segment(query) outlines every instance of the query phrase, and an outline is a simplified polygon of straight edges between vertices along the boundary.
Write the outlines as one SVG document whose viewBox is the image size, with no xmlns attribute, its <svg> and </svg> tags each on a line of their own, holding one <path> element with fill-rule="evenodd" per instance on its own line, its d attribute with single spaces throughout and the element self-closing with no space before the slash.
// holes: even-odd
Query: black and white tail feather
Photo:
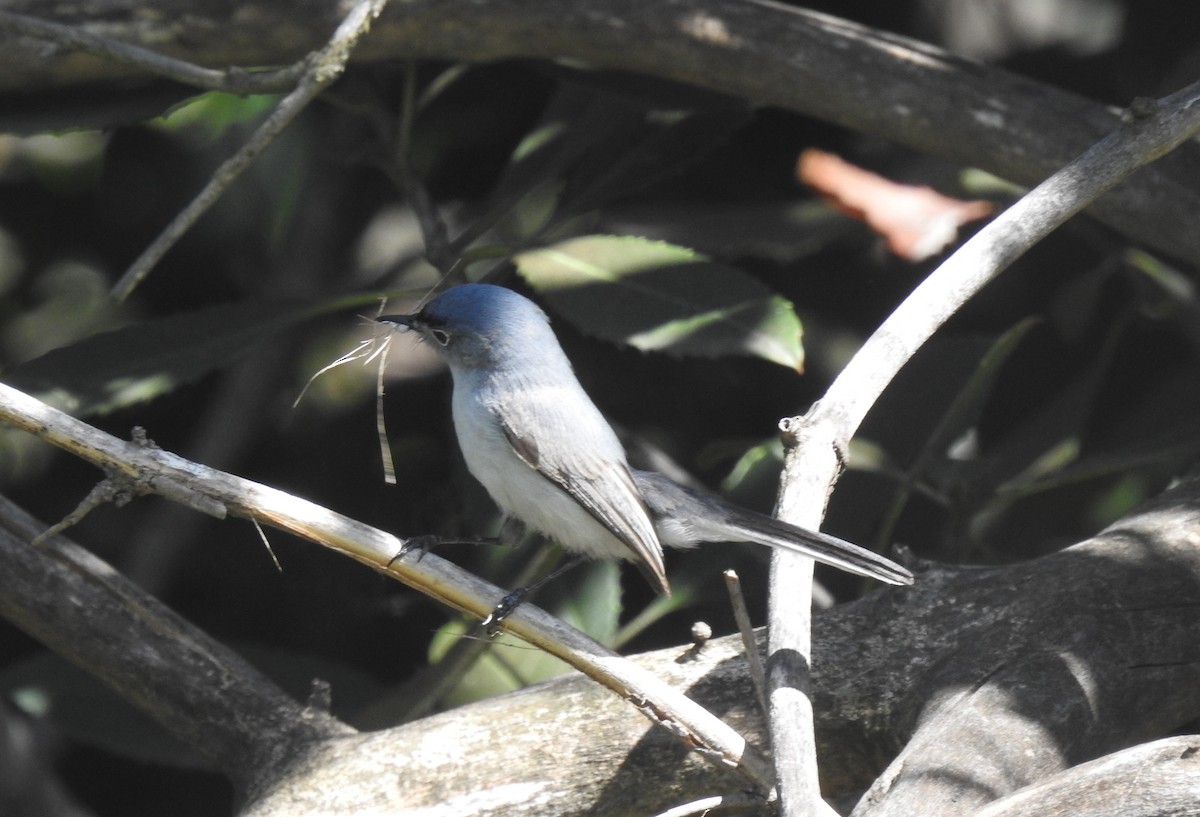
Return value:
<svg viewBox="0 0 1200 817">
<path fill-rule="evenodd" d="M 662 545 L 685 549 L 702 542 L 748 542 L 797 553 L 852 573 L 895 585 L 912 585 L 914 578 L 912 573 L 900 565 L 874 552 L 827 534 L 798 527 L 774 518 L 738 507 L 719 498 L 689 489 L 658 473 L 632 470 L 633 479 L 649 511 Z"/>
</svg>

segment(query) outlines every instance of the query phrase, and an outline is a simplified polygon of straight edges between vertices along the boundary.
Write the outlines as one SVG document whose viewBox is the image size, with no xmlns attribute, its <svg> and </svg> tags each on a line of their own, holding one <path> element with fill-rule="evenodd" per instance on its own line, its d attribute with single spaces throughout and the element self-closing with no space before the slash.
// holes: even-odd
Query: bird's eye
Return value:
<svg viewBox="0 0 1200 817">
<path fill-rule="evenodd" d="M 449 333 L 441 329 L 431 329 L 430 334 L 435 341 L 440 345 L 444 347 L 449 345 L 450 337 Z"/>
</svg>

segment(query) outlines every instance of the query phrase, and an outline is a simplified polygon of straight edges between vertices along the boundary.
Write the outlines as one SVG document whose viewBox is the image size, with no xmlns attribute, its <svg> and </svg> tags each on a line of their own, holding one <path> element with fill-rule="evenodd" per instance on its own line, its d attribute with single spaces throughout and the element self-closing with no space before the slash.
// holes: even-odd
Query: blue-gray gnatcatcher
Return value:
<svg viewBox="0 0 1200 817">
<path fill-rule="evenodd" d="M 432 344 L 449 365 L 453 379 L 453 420 L 466 464 L 507 517 L 558 542 L 567 551 L 587 557 L 632 560 L 656 589 L 669 594 L 661 545 L 687 549 L 701 542 L 750 542 L 797 552 L 841 569 L 897 585 L 911 584 L 914 576 L 905 568 L 875 553 L 826 534 L 805 530 L 683 487 L 663 475 L 631 469 L 614 431 L 582 388 L 543 311 L 530 300 L 504 287 L 471 283 L 447 290 L 415 314 L 380 317 L 379 321 L 413 329 Z"/>
</svg>

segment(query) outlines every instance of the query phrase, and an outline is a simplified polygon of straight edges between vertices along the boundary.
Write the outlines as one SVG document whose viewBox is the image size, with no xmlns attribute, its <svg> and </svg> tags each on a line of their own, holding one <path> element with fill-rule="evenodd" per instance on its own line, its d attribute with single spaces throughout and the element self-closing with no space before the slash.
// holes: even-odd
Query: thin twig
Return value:
<svg viewBox="0 0 1200 817">
<path fill-rule="evenodd" d="M 396 130 L 395 171 L 399 185 L 403 189 L 418 220 L 424 242 L 426 259 L 445 276 L 454 268 L 461 253 L 459 249 L 451 247 L 447 226 L 422 179 L 414 172 L 411 160 L 412 135 L 419 106 L 416 81 L 416 64 L 410 60 L 405 67 L 402 103 Z"/>
<path fill-rule="evenodd" d="M 284 572 L 282 566 L 275 552 L 270 543 L 265 531 L 260 522 L 256 519 L 250 519 L 254 526 L 276 569 L 280 573 Z"/>
<path fill-rule="evenodd" d="M 748 663 L 749 672 L 764 716 L 767 712 L 766 683 L 763 663 L 738 574 L 730 568 L 723 573 L 733 612 L 743 644 Z"/>
<path fill-rule="evenodd" d="M 117 504 L 123 504 L 120 499 L 128 500 L 130 494 L 127 490 L 120 487 L 117 480 L 106 478 L 94 486 L 76 508 L 56 523 L 39 534 L 31 541 L 31 545 L 35 547 L 39 546 L 53 536 L 68 529 L 83 519 L 90 511 L 103 504 L 110 502 Z"/>
<path fill-rule="evenodd" d="M 93 487 L 77 507 L 58 522 L 34 538 L 32 544 L 36 546 L 77 524 L 93 510 L 103 504 L 110 503 L 121 508 L 135 497 L 148 494 L 157 494 L 198 511 L 219 519 L 225 519 L 227 510 L 221 502 L 194 490 L 181 481 L 165 476 L 154 478 L 145 478 L 109 468 L 107 476 Z M 156 449 L 155 443 L 147 437 L 144 427 L 134 426 L 131 436 L 132 444 L 141 448 Z"/>
<path fill-rule="evenodd" d="M 312 58 L 297 87 L 283 99 L 241 149 L 217 169 L 206 186 L 192 201 L 163 231 L 121 277 L 112 291 L 117 299 L 124 300 L 166 253 L 220 197 L 252 162 L 314 98 L 343 72 L 353 48 L 386 5 L 388 0 L 361 0 L 350 12 L 339 26 L 328 44 Z"/>
<path fill-rule="evenodd" d="M 98 56 L 140 68 L 150 73 L 203 89 L 242 95 L 284 92 L 294 87 L 307 68 L 307 61 L 302 61 L 285 68 L 253 72 L 234 67 L 224 70 L 209 69 L 138 46 L 104 37 L 74 26 L 65 25 L 21 14 L 0 10 L 0 30 L 44 40 L 69 48 L 83 50 Z"/>
</svg>

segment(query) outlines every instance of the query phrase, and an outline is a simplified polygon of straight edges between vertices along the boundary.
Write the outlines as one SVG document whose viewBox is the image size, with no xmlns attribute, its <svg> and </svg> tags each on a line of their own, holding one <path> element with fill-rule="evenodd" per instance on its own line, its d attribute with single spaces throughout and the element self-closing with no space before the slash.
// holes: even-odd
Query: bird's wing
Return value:
<svg viewBox="0 0 1200 817">
<path fill-rule="evenodd" d="M 670 592 L 663 561 L 662 549 L 645 505 L 634 483 L 627 464 L 622 460 L 617 460 L 573 447 L 552 455 L 538 447 L 537 423 L 522 424 L 509 418 L 499 418 L 506 437 L 516 454 L 527 464 L 565 491 L 630 549 L 634 561 L 650 583 L 666 595 Z M 570 456 L 569 466 L 563 459 Z"/>
</svg>

